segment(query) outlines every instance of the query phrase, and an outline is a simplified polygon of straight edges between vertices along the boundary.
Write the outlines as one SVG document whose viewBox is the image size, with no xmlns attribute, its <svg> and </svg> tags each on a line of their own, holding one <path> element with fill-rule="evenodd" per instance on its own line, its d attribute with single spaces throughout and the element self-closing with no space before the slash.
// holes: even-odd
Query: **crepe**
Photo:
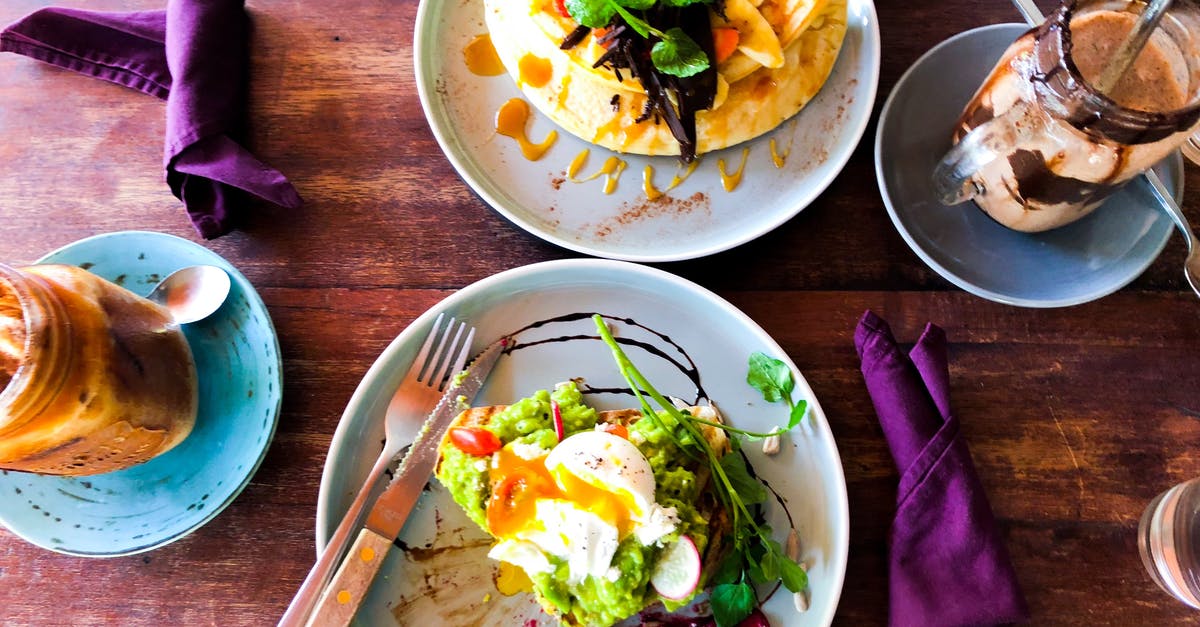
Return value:
<svg viewBox="0 0 1200 627">
<path fill-rule="evenodd" d="M 847 23 L 847 0 L 724 0 L 723 17 L 709 10 L 711 27 L 735 27 L 739 33 L 738 50 L 717 65 L 717 91 L 713 107 L 696 114 L 697 155 L 744 142 L 769 131 L 801 110 L 818 92 L 832 70 L 845 35 Z M 680 155 L 680 146 L 666 124 L 652 117 L 639 122 L 648 97 L 639 80 L 624 72 L 620 81 L 611 69 L 591 67 L 605 51 L 593 33 L 568 51 L 559 46 L 578 24 L 559 14 L 554 0 L 485 0 L 485 18 L 492 41 L 503 64 L 531 104 L 567 131 L 591 143 L 620 152 L 650 155 Z"/>
</svg>

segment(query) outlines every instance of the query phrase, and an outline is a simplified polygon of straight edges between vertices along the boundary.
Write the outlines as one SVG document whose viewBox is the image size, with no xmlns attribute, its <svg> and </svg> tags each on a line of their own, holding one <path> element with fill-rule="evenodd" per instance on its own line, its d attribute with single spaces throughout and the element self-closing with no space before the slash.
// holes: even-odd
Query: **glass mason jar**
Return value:
<svg viewBox="0 0 1200 627">
<path fill-rule="evenodd" d="M 197 413 L 197 382 L 192 353 L 182 333 L 166 309 L 83 269 L 62 265 L 39 265 L 15 268 L 0 263 L 0 468 L 56 475 L 86 475 L 112 471 L 144 462 L 174 447 L 190 433 Z"/>
<path fill-rule="evenodd" d="M 957 142 L 937 166 L 933 182 L 943 203 L 950 205 L 970 199 L 999 223 L 1019 231 L 1036 232 L 1059 227 L 1088 215 L 1117 189 L 1179 148 L 1200 123 L 1200 12 L 1192 2 L 1181 0 L 1173 4 L 1130 69 L 1104 94 L 1094 86 L 1137 17 L 1141 3 L 1109 0 L 1071 0 L 1010 46 L 964 110 L 952 139 Z"/>
</svg>

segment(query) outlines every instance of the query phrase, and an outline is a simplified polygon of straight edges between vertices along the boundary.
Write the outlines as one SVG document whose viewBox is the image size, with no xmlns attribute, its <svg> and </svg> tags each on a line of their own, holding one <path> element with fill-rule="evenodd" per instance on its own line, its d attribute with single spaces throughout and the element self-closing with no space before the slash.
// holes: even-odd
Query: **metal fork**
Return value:
<svg viewBox="0 0 1200 627">
<path fill-rule="evenodd" d="M 451 318 L 445 328 L 441 329 L 444 314 L 439 314 L 430 333 L 388 405 L 385 422 L 385 442 L 381 453 L 356 497 L 280 621 L 279 627 L 304 625 L 322 590 L 340 562 L 354 532 L 361 524 L 362 515 L 378 481 L 400 452 L 414 441 L 426 419 L 441 397 L 448 377 L 463 370 L 469 356 L 475 330 Z M 436 340 L 437 348 L 430 352 Z"/>
</svg>

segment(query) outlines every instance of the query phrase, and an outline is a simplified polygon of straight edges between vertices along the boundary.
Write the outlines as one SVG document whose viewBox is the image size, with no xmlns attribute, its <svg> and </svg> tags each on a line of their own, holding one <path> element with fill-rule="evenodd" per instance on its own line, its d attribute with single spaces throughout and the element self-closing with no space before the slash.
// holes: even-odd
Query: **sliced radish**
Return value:
<svg viewBox="0 0 1200 627">
<path fill-rule="evenodd" d="M 566 437 L 565 428 L 562 417 L 561 410 L 557 402 L 551 401 L 554 426 L 557 438 L 560 442 Z"/>
<path fill-rule="evenodd" d="M 692 539 L 684 534 L 678 541 L 666 548 L 660 556 L 650 577 L 650 583 L 662 597 L 672 600 L 683 600 L 689 597 L 697 587 L 700 578 L 702 565 L 700 555 Z"/>
</svg>

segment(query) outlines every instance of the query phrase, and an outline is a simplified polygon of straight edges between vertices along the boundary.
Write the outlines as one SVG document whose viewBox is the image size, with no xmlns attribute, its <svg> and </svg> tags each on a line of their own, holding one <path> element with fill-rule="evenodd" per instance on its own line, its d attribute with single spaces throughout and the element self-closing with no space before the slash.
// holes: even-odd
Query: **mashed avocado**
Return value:
<svg viewBox="0 0 1200 627">
<path fill-rule="evenodd" d="M 542 601 L 564 613 L 573 613 L 578 620 L 587 625 L 609 625 L 636 613 L 659 598 L 648 582 L 657 554 L 681 535 L 689 535 L 702 555 L 708 544 L 708 523 L 695 508 L 700 496 L 695 474 L 682 465 L 689 460 L 654 421 L 644 419 L 628 426 L 629 438 L 649 460 L 656 484 L 655 500 L 664 507 L 675 507 L 679 519 L 678 528 L 655 544 L 643 547 L 632 535 L 621 541 L 611 562 L 618 575 L 616 579 L 590 576 L 574 586 L 568 584 L 568 566 L 564 560 L 548 555 L 554 570 L 530 576 L 535 589 Z M 594 429 L 597 423 L 597 412 L 583 403 L 582 394 L 573 382 L 561 384 L 552 392 L 540 391 L 511 405 L 495 416 L 485 427 L 497 435 L 503 444 L 517 443 L 549 450 L 558 442 L 554 427 L 551 400 L 558 405 L 567 435 L 575 432 Z M 490 459 L 469 455 L 450 445 L 443 448 L 443 458 L 437 476 L 466 514 L 484 530 L 488 531 L 486 508 L 491 491 L 488 474 Z M 664 412 L 658 415 L 660 421 L 667 430 L 675 427 L 674 420 Z"/>
</svg>

